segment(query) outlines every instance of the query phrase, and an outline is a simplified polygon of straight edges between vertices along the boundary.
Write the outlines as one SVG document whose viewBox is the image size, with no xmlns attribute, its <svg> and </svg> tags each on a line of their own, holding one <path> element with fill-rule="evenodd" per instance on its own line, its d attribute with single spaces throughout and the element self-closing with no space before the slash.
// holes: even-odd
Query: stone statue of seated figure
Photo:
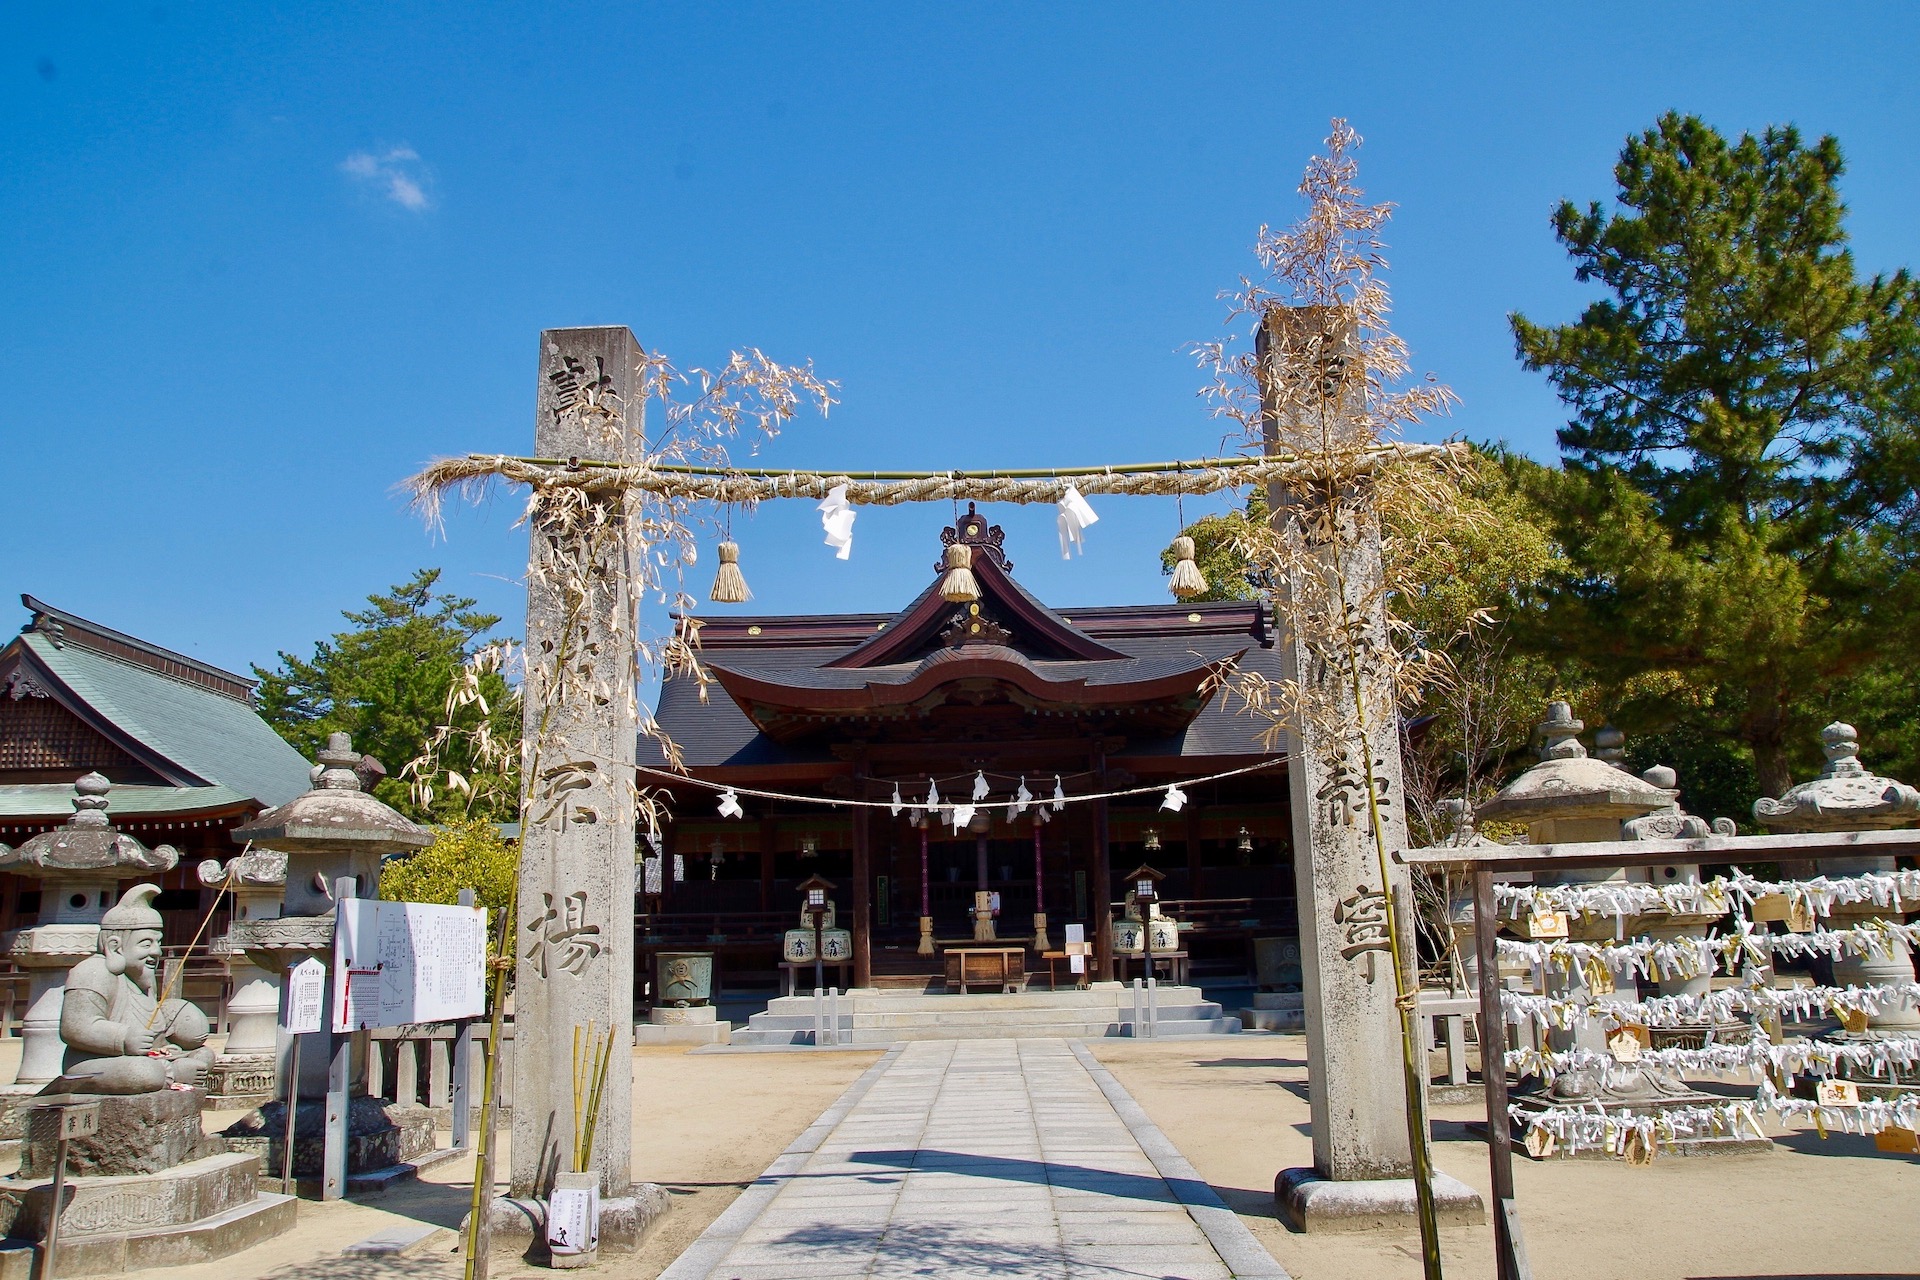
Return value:
<svg viewBox="0 0 1920 1280">
<path fill-rule="evenodd" d="M 66 1046 L 63 1074 L 45 1092 L 129 1095 L 156 1092 L 172 1084 L 199 1085 L 215 1055 L 205 1043 L 211 1027 L 204 1013 L 186 1000 L 170 999 L 158 1004 L 159 966 L 164 922 L 151 903 L 160 891 L 157 885 L 143 884 L 130 889 L 101 919 L 96 953 L 71 968 L 67 978 L 59 1031 Z"/>
</svg>

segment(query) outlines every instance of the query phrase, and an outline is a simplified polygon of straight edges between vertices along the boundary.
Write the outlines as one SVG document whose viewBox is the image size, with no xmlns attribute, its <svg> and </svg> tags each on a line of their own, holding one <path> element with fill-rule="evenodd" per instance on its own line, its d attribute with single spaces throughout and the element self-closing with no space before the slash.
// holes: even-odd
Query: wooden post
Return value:
<svg viewBox="0 0 1920 1280">
<path fill-rule="evenodd" d="M 1498 1280 L 1531 1280 L 1516 1208 L 1512 1164 L 1512 1144 L 1504 1054 L 1506 1042 L 1504 1013 L 1501 1008 L 1496 945 L 1497 921 L 1492 869 L 1481 865 L 1474 869 L 1475 938 L 1480 990 L 1479 1045 L 1486 1111 Z"/>
<path fill-rule="evenodd" d="M 1091 803 L 1093 829 L 1090 854 L 1090 909 L 1094 916 L 1095 934 L 1095 981 L 1113 981 L 1114 969 L 1113 942 L 1113 921 L 1111 917 L 1112 878 L 1110 862 L 1108 801 L 1103 797 Z M 1094 751 L 1093 775 L 1095 790 L 1103 792 L 1107 789 L 1104 744 L 1097 744 Z"/>
<path fill-rule="evenodd" d="M 760 911 L 772 910 L 772 898 L 774 890 L 777 832 L 777 823 L 770 815 L 760 821 Z"/>
<path fill-rule="evenodd" d="M 852 817 L 852 847 L 853 879 L 852 910 L 853 986 L 864 989 L 872 986 L 871 934 L 872 880 L 868 818 L 870 811 L 863 807 L 855 807 Z M 864 797 L 864 770 L 856 775 L 855 795 Z"/>
<path fill-rule="evenodd" d="M 1193 899 L 1204 898 L 1200 814 L 1200 804 L 1190 802 L 1184 812 L 1187 874 L 1187 895 Z"/>
</svg>

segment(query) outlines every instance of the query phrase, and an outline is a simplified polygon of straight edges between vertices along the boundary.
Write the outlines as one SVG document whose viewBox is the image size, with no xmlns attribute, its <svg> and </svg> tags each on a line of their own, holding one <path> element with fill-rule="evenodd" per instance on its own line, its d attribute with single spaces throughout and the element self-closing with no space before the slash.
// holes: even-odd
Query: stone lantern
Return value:
<svg viewBox="0 0 1920 1280">
<path fill-rule="evenodd" d="M 1859 760 L 1857 733 L 1853 726 L 1836 722 L 1821 731 L 1827 764 L 1818 777 L 1794 787 L 1778 799 L 1761 798 L 1753 807 L 1759 823 L 1779 833 L 1834 832 L 1890 829 L 1912 825 L 1920 815 L 1920 790 L 1868 772 Z M 1885 938 L 1887 950 L 1877 955 L 1843 955 L 1834 960 L 1834 981 L 1841 986 L 1912 983 L 1916 976 L 1908 946 L 1897 938 Z M 1869 1018 L 1865 1030 L 1842 1032 L 1839 1039 L 1906 1037 L 1920 1034 L 1920 1010 L 1891 1002 Z M 1823 860 L 1819 870 L 1832 877 L 1894 871 L 1895 857 L 1883 855 Z M 1900 920 L 1903 913 L 1869 904 L 1834 904 L 1831 914 L 1831 928 L 1849 928 L 1873 919 Z"/>
<path fill-rule="evenodd" d="M 30 1093 L 61 1075 L 64 1045 L 58 1032 L 68 969 L 95 953 L 99 921 L 117 897 L 120 880 L 170 871 L 179 862 L 179 852 L 166 844 L 152 849 L 111 826 L 106 812 L 111 783 L 99 773 L 89 773 L 75 782 L 74 815 L 65 825 L 33 837 L 13 851 L 0 846 L 0 870 L 36 879 L 42 884 L 36 924 L 0 935 L 7 956 L 31 974 L 30 1003 L 22 1025 L 23 1052 L 15 1084 L 19 1092 Z"/>
<path fill-rule="evenodd" d="M 1687 813 L 1680 805 L 1676 771 L 1666 766 L 1654 766 L 1642 772 L 1641 779 L 1670 797 L 1666 807 L 1623 823 L 1623 837 L 1630 840 L 1700 839 L 1715 835 L 1731 837 L 1738 834 L 1732 819 L 1718 818 L 1711 822 Z M 1653 1047 L 1702 1048 L 1709 1042 L 1739 1043 L 1751 1036 L 1751 1024 L 1731 1021 L 1701 1022 L 1685 1026 L 1650 1030 Z M 1637 916 L 1632 926 L 1656 940 L 1668 942 L 1701 934 L 1725 914 L 1714 910 L 1694 913 L 1657 911 Z M 1657 977 L 1656 984 L 1659 996 L 1701 996 L 1711 992 L 1712 968 L 1691 976 Z M 1654 884 L 1699 883 L 1699 864 L 1668 864 L 1645 870 Z"/>
<path fill-rule="evenodd" d="M 1584 727 L 1565 702 L 1554 702 L 1538 731 L 1541 761 L 1480 807 L 1476 818 L 1525 823 L 1533 844 L 1619 841 L 1626 835 L 1622 824 L 1674 808 L 1671 793 L 1604 760 L 1590 758 L 1577 737 Z M 1559 1074 L 1545 1094 L 1517 1097 L 1516 1105 L 1526 1110 L 1561 1105 L 1595 1105 L 1640 1112 L 1673 1106 L 1706 1105 L 1715 1099 L 1692 1090 L 1676 1076 L 1634 1060 L 1637 1054 L 1615 1054 L 1615 1064 L 1602 1070 L 1573 1070 Z M 1577 966 L 1564 970 L 1550 964 L 1546 970 L 1546 994 L 1576 1002 L 1627 1003 L 1638 998 L 1631 972 L 1591 975 Z M 1535 873 L 1536 884 L 1555 885 L 1647 879 L 1644 869 L 1579 868 Z M 1555 1050 L 1585 1049 L 1605 1056 L 1614 1052 L 1598 1019 L 1586 1019 L 1571 1031 L 1549 1033 L 1550 1047 Z M 1622 926 L 1612 918 L 1567 913 L 1566 937 L 1599 945 L 1615 941 Z M 1749 1140 L 1716 1138 L 1679 1144 L 1683 1151 L 1742 1151 L 1761 1145 Z M 1512 923 L 1516 933 L 1535 938 L 1535 922 L 1524 917 Z M 1620 741 L 1610 732 L 1604 748 L 1615 755 Z"/>
<path fill-rule="evenodd" d="M 351 880 L 355 897 L 376 897 L 382 857 L 425 847 L 434 835 L 362 790 L 363 757 L 353 751 L 348 734 L 335 732 L 318 756 L 311 790 L 233 829 L 232 839 L 285 854 L 284 888 L 279 914 L 235 921 L 231 942 L 261 968 L 284 974 L 289 967 L 312 956 L 331 968 L 335 925 L 334 888 L 339 879 Z M 365 1095 L 368 1032 L 352 1034 L 349 1171 L 360 1172 L 398 1163 L 432 1146 L 431 1115 L 389 1117 L 391 1109 Z M 318 1174 L 329 1069 L 327 1032 L 302 1037 L 296 1123 L 296 1174 Z M 226 1132 L 237 1145 L 264 1148 L 284 1131 L 283 1103 L 272 1102 L 249 1114 Z"/>
<path fill-rule="evenodd" d="M 230 932 L 213 941 L 210 952 L 225 959 L 235 990 L 228 1002 L 228 1030 L 224 1047 L 207 1077 L 208 1098 L 225 1107 L 254 1106 L 273 1097 L 279 1065 L 278 1025 L 281 997 L 281 971 L 256 965 L 249 956 L 234 945 L 232 929 L 247 922 L 279 917 L 284 891 L 288 856 L 276 850 L 249 850 L 225 862 L 204 859 L 195 870 L 202 885 L 231 895 Z"/>
</svg>

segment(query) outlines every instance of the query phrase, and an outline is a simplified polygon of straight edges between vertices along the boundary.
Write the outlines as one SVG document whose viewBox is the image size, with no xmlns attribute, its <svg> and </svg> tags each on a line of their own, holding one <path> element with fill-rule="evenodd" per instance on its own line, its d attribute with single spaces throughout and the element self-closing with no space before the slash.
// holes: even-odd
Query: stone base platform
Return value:
<svg viewBox="0 0 1920 1280">
<path fill-rule="evenodd" d="M 71 1095 L 90 1098 L 98 1104 L 98 1132 L 69 1143 L 68 1176 L 157 1174 L 184 1163 L 224 1153 L 227 1145 L 219 1138 L 203 1133 L 200 1115 L 205 1096 L 198 1090 L 169 1089 L 129 1096 Z M 33 1111 L 28 1114 L 19 1178 L 50 1178 L 56 1156 L 59 1120 L 51 1111 Z"/>
<path fill-rule="evenodd" d="M 633 1030 L 634 1045 L 691 1045 L 728 1044 L 735 1026 L 730 1020 L 680 1023 L 637 1023 Z"/>
<path fill-rule="evenodd" d="M 19 1140 L 25 1137 L 26 1113 L 36 1104 L 35 1100 L 45 1086 L 41 1084 L 0 1086 L 0 1140 Z"/>
<path fill-rule="evenodd" d="M 646 1231 L 668 1211 L 669 1197 L 664 1188 L 652 1183 L 637 1183 L 628 1196 L 600 1200 L 599 1253 L 628 1253 L 636 1251 Z M 511 1253 L 543 1265 L 551 1261 L 546 1246 L 546 1203 L 538 1199 L 518 1197 L 499 1197 L 490 1202 L 491 1253 Z M 464 1219 L 461 1228 L 463 1234 L 467 1225 Z"/>
<path fill-rule="evenodd" d="M 105 1274 L 218 1259 L 278 1235 L 293 1225 L 296 1204 L 291 1197 L 258 1192 L 258 1162 L 253 1156 L 227 1153 L 204 1157 L 150 1174 L 75 1177 L 67 1183 L 55 1272 L 62 1276 Z M 0 1180 L 0 1217 L 11 1240 L 32 1242 L 39 1253 L 54 1206 L 50 1178 L 19 1177 Z"/>
<path fill-rule="evenodd" d="M 435 1150 L 434 1115 L 428 1108 L 393 1104 L 376 1098 L 356 1097 L 350 1103 L 348 1123 L 348 1173 L 353 1176 L 411 1163 Z M 285 1104 L 277 1101 L 263 1105 L 223 1131 L 229 1149 L 258 1155 L 264 1167 L 277 1174 L 282 1165 L 285 1127 Z M 316 1178 L 322 1175 L 324 1156 L 324 1102 L 317 1099 L 300 1101 L 296 1112 L 294 1170 L 297 1178 Z"/>
<path fill-rule="evenodd" d="M 1305 1029 L 1304 994 L 1296 992 L 1259 992 L 1254 995 L 1252 1006 L 1238 1011 L 1243 1028 L 1264 1031 L 1299 1031 Z"/>
<path fill-rule="evenodd" d="M 1276 1178 L 1274 1195 L 1279 1213 L 1292 1229 L 1306 1233 L 1364 1232 L 1379 1229 L 1406 1229 L 1418 1223 L 1416 1187 L 1413 1179 L 1338 1181 L 1324 1178 L 1311 1168 L 1284 1169 Z M 1442 1227 L 1476 1226 L 1486 1221 L 1485 1206 L 1477 1191 L 1451 1176 L 1435 1171 L 1432 1182 L 1437 1222 Z"/>
<path fill-rule="evenodd" d="M 272 1055 L 231 1057 L 220 1055 L 209 1071 L 204 1084 L 208 1108 L 223 1109 L 258 1106 L 276 1097 L 277 1085 L 275 1060 Z"/>
</svg>

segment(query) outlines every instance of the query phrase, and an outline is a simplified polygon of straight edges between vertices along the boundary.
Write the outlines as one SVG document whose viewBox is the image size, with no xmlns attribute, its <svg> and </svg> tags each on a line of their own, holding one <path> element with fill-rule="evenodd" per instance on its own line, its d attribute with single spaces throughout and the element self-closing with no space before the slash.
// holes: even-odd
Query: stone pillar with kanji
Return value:
<svg viewBox="0 0 1920 1280">
<path fill-rule="evenodd" d="M 1366 789 L 1373 787 L 1389 851 L 1407 847 L 1397 716 L 1382 680 L 1372 680 L 1364 728 L 1348 676 L 1324 645 L 1290 628 L 1281 649 L 1286 679 L 1298 682 L 1314 711 L 1289 722 L 1289 781 L 1308 1051 L 1313 1167 L 1282 1169 L 1275 1183 L 1276 1206 L 1301 1231 L 1348 1230 L 1414 1221 L 1416 1207 L 1388 917 L 1406 873 L 1384 884 Z M 1275 308 L 1256 337 L 1267 395 L 1267 453 L 1281 453 L 1305 434 L 1302 425 L 1281 420 L 1293 398 L 1273 394 L 1274 378 L 1299 376 L 1281 363 L 1303 355 L 1339 383 L 1329 400 L 1359 394 L 1359 346 L 1350 320 L 1335 308 Z M 1343 582 L 1345 605 L 1376 638 L 1385 636 L 1380 532 L 1363 519 L 1359 531 L 1329 541 L 1311 572 Z M 1433 1182 L 1440 1222 L 1479 1222 L 1484 1215 L 1479 1196 L 1463 1183 L 1436 1172 Z M 1289 494 L 1277 488 L 1269 497 L 1277 529 L 1289 518 Z M 1286 583 L 1281 592 L 1303 590 L 1302 584 Z"/>
<path fill-rule="evenodd" d="M 636 736 L 634 601 L 628 580 L 627 505 L 636 500 L 617 490 L 593 495 L 538 494 L 531 515 L 525 674 L 521 864 L 514 935 L 515 961 L 511 1196 L 545 1198 L 557 1172 L 574 1169 L 576 1042 L 612 1031 L 613 1041 L 590 1161 L 606 1201 L 632 1195 L 631 1145 Z M 534 452 L 543 457 L 637 462 L 643 451 L 644 356 L 626 327 L 547 329 L 540 338 Z M 628 1243 L 602 1233 L 602 1249 Z"/>
</svg>

